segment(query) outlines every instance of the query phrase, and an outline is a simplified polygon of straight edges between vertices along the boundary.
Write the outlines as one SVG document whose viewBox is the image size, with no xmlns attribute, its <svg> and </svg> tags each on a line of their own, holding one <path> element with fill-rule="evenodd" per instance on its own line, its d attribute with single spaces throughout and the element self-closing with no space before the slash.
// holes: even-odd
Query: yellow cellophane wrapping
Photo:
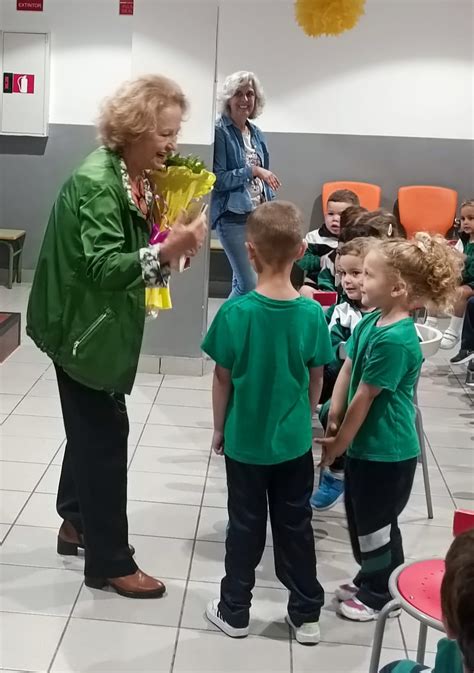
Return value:
<svg viewBox="0 0 474 673">
<path fill-rule="evenodd" d="M 184 166 L 170 166 L 165 170 L 152 172 L 150 177 L 154 183 L 157 192 L 167 205 L 166 219 L 161 218 L 160 231 L 170 227 L 182 210 L 187 210 L 192 202 L 200 199 L 212 190 L 216 178 L 213 173 L 203 170 L 198 173 L 194 173 L 188 168 Z M 170 289 L 166 288 L 146 288 L 146 309 L 148 315 L 156 315 L 159 310 L 168 310 L 172 308 Z M 156 221 L 160 220 L 160 214 L 155 206 Z"/>
</svg>

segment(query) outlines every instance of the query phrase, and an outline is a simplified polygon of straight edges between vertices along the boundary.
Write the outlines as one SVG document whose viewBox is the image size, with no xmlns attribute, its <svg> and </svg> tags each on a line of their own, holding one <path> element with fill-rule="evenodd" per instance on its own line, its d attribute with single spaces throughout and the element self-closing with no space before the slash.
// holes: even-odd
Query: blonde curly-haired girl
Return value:
<svg viewBox="0 0 474 673">
<path fill-rule="evenodd" d="M 410 313 L 415 307 L 429 303 L 442 309 L 449 308 L 455 299 L 463 263 L 462 256 L 447 245 L 444 239 L 420 232 L 413 240 L 394 239 L 376 242 L 365 257 L 362 299 L 363 305 L 377 308 L 358 323 L 346 347 L 348 356 L 337 379 L 329 412 L 326 437 L 319 442 L 323 445 L 322 465 L 329 465 L 346 451 L 345 486 L 345 503 L 353 552 L 360 569 L 353 582 L 341 586 L 337 592 L 342 616 L 357 621 L 371 621 L 390 599 L 388 581 L 392 570 L 404 562 L 403 547 L 397 520 L 409 500 L 419 452 L 419 443 L 415 427 L 414 393 L 422 362 L 420 342 Z"/>
</svg>

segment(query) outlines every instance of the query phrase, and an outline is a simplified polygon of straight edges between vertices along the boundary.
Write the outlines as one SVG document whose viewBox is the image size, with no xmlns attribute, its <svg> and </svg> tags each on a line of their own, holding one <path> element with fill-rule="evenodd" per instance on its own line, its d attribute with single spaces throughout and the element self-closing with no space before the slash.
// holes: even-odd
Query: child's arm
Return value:
<svg viewBox="0 0 474 673">
<path fill-rule="evenodd" d="M 309 244 L 302 258 L 296 261 L 296 264 L 308 274 L 311 273 L 315 274 L 319 273 L 321 266 L 321 260 L 320 256 L 316 252 L 316 246 Z"/>
<path fill-rule="evenodd" d="M 331 403 L 328 415 L 328 426 L 330 423 L 335 424 L 339 428 L 346 412 L 349 387 L 352 371 L 352 360 L 348 357 L 344 362 L 343 366 L 337 378 L 334 388 L 331 400 Z"/>
<path fill-rule="evenodd" d="M 322 463 L 325 466 L 331 465 L 335 458 L 343 454 L 354 439 L 356 435 L 366 418 L 370 409 L 374 399 L 380 394 L 382 388 L 361 382 L 349 406 L 342 422 L 336 435 L 332 437 L 326 437 L 317 441 L 323 446 L 325 453 Z"/>
<path fill-rule="evenodd" d="M 318 289 L 325 291 L 336 291 L 336 280 L 331 269 L 328 266 L 320 271 L 318 275 L 317 280 Z"/>
<path fill-rule="evenodd" d="M 324 366 L 314 367 L 310 368 L 309 396 L 311 409 L 311 412 L 314 413 L 319 402 L 322 390 L 323 382 Z"/>
<path fill-rule="evenodd" d="M 224 428 L 227 409 L 232 388 L 231 371 L 216 364 L 214 372 L 212 392 L 213 411 L 214 423 L 214 432 L 212 442 L 212 448 L 217 455 L 222 455 L 224 451 Z"/>
<path fill-rule="evenodd" d="M 342 326 L 339 321 L 335 321 L 329 325 L 331 344 L 334 350 L 335 358 L 337 359 L 341 359 L 339 352 L 339 348 L 342 343 L 346 343 L 350 337 L 351 333 L 350 328 Z"/>
</svg>

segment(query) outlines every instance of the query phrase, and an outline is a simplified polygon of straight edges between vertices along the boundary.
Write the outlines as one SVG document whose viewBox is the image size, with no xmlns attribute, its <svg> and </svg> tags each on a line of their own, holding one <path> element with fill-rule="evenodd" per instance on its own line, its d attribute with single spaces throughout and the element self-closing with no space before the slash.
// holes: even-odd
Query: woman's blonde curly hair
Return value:
<svg viewBox="0 0 474 673">
<path fill-rule="evenodd" d="M 177 83 L 161 75 L 146 75 L 124 83 L 119 88 L 116 93 L 103 102 L 97 124 L 101 142 L 110 149 L 119 152 L 127 145 L 134 142 L 142 136 L 155 130 L 160 112 L 165 108 L 174 105 L 179 105 L 184 114 L 188 109 L 188 103 L 184 94 Z"/>
<path fill-rule="evenodd" d="M 455 300 L 457 289 L 460 283 L 464 261 L 461 254 L 448 245 L 447 241 L 442 236 L 433 236 L 424 232 L 418 232 L 412 240 L 397 239 L 380 241 L 376 243 L 376 249 L 381 252 L 389 268 L 393 272 L 394 278 L 405 283 L 409 300 L 413 304 L 424 305 L 429 301 L 442 310 L 451 308 Z"/>
</svg>

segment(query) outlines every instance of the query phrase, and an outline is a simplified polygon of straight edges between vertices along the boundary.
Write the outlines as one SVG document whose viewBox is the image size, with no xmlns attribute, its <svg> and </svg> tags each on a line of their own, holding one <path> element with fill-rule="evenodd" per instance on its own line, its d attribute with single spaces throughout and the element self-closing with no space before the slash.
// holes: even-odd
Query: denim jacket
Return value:
<svg viewBox="0 0 474 673">
<path fill-rule="evenodd" d="M 213 170 L 216 176 L 211 205 L 211 217 L 212 227 L 215 228 L 218 220 L 227 211 L 241 215 L 251 212 L 253 208 L 247 185 L 252 178 L 252 167 L 246 164 L 246 154 L 242 134 L 227 115 L 222 115 L 216 123 L 215 131 L 214 160 Z M 263 168 L 269 169 L 269 154 L 263 133 L 257 126 L 248 122 L 251 134 L 251 141 L 259 157 Z M 271 200 L 275 197 L 273 191 L 264 183 L 264 194 L 266 200 Z"/>
</svg>

